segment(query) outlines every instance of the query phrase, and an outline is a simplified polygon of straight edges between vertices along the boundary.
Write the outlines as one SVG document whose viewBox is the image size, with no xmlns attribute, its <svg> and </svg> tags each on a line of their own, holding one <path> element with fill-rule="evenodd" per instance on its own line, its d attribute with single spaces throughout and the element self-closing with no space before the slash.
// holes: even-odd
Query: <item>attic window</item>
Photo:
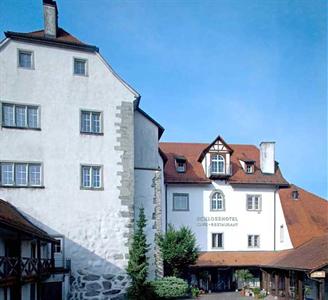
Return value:
<svg viewBox="0 0 328 300">
<path fill-rule="evenodd" d="M 176 157 L 175 160 L 176 170 L 178 173 L 182 173 L 186 172 L 186 158 L 183 156 L 178 156 L 180 157 Z"/>
<path fill-rule="evenodd" d="M 295 191 L 292 191 L 292 199 L 294 200 L 298 200 L 299 198 L 299 192 L 297 190 L 293 190 Z"/>
<path fill-rule="evenodd" d="M 247 174 L 251 174 L 254 173 L 254 168 L 253 164 L 247 163 L 246 164 L 246 172 Z"/>
</svg>

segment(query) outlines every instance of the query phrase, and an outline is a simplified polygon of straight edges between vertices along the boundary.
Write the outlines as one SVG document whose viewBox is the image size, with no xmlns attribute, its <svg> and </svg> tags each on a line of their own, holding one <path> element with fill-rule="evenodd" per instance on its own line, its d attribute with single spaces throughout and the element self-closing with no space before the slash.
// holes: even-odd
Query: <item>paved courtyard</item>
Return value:
<svg viewBox="0 0 328 300">
<path fill-rule="evenodd" d="M 224 293 L 216 293 L 203 295 L 199 297 L 199 300 L 238 300 L 253 299 L 255 298 L 241 296 L 239 293 L 235 292 L 226 292 Z M 274 297 L 270 296 L 269 296 L 264 299 L 268 300 L 275 299 Z"/>
</svg>

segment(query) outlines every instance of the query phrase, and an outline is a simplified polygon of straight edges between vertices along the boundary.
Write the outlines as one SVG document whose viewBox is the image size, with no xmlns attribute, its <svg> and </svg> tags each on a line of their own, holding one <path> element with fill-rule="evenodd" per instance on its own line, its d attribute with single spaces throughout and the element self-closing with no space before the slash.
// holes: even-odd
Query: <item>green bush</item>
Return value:
<svg viewBox="0 0 328 300">
<path fill-rule="evenodd" d="M 188 284 L 182 279 L 175 277 L 164 277 L 164 278 L 151 282 L 155 295 L 160 298 L 167 299 L 181 297 L 187 295 L 188 291 Z"/>
<path fill-rule="evenodd" d="M 184 226 L 176 230 L 170 223 L 168 229 L 165 233 L 157 235 L 157 243 L 161 249 L 161 253 L 164 263 L 164 272 L 165 276 L 173 276 L 183 278 L 185 278 L 188 267 L 196 262 L 198 255 L 198 248 L 196 245 L 196 238 L 194 234 L 190 228 Z"/>
<path fill-rule="evenodd" d="M 192 287 L 191 290 L 191 294 L 193 298 L 197 298 L 200 294 L 200 290 L 196 287 Z"/>
</svg>

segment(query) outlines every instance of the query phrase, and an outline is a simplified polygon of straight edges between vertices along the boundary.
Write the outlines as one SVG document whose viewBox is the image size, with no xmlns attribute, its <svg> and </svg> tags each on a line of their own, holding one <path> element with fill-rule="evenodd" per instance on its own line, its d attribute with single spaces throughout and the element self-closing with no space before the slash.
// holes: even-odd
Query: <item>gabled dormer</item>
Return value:
<svg viewBox="0 0 328 300">
<path fill-rule="evenodd" d="M 255 171 L 255 161 L 251 159 L 240 159 L 239 161 L 243 169 L 246 174 L 253 174 Z"/>
<path fill-rule="evenodd" d="M 222 179 L 231 176 L 232 172 L 231 155 L 233 151 L 229 145 L 219 136 L 208 146 L 204 149 L 199 158 L 198 161 L 202 163 L 205 173 L 209 178 L 214 179 Z"/>
</svg>

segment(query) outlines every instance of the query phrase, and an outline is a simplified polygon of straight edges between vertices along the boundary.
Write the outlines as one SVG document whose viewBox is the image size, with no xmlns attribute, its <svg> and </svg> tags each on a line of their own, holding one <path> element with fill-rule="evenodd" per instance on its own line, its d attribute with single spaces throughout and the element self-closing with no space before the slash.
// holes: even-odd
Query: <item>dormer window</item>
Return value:
<svg viewBox="0 0 328 300">
<path fill-rule="evenodd" d="M 247 163 L 246 164 L 246 172 L 247 174 L 251 174 L 254 173 L 254 168 L 253 164 Z"/>
<path fill-rule="evenodd" d="M 217 174 L 224 173 L 225 169 L 225 160 L 223 156 L 221 155 L 213 155 L 211 158 L 211 174 Z"/>
<path fill-rule="evenodd" d="M 299 198 L 299 192 L 297 190 L 293 190 L 295 191 L 292 191 L 292 199 L 294 200 L 298 200 Z"/>
<path fill-rule="evenodd" d="M 186 171 L 186 158 L 184 156 L 180 156 L 175 158 L 176 171 L 179 173 L 185 173 Z"/>
</svg>

